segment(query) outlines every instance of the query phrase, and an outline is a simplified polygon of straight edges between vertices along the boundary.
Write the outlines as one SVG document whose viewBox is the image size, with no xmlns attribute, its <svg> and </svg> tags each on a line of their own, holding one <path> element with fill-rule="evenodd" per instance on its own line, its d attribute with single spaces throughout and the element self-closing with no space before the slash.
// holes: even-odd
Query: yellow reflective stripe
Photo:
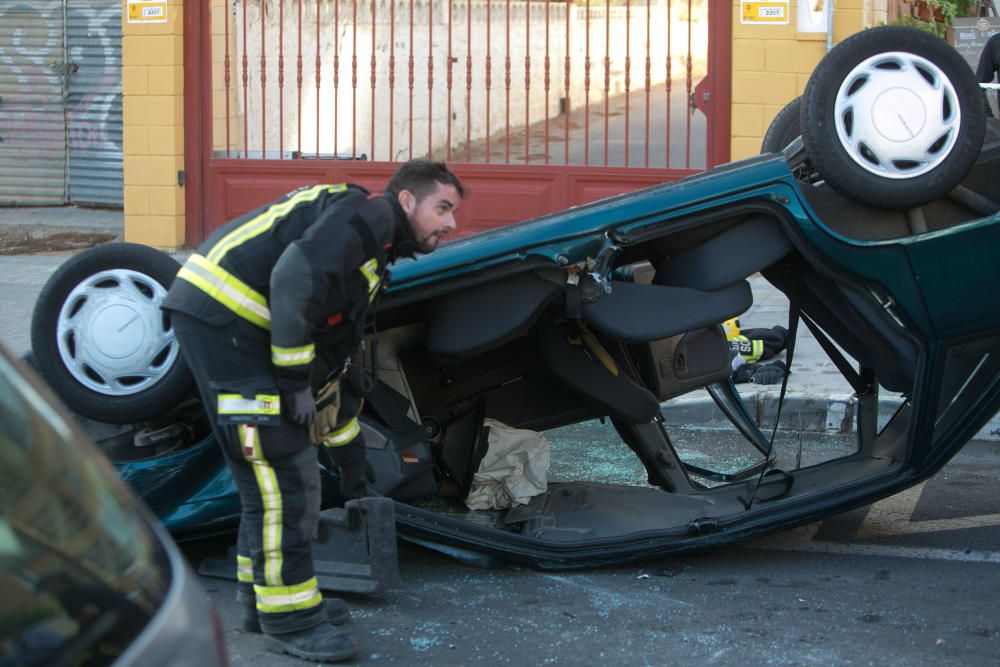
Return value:
<svg viewBox="0 0 1000 667">
<path fill-rule="evenodd" d="M 213 264 L 201 255 L 193 254 L 178 273 L 177 277 L 183 279 L 199 288 L 212 298 L 247 320 L 265 329 L 270 329 L 270 313 L 266 299 L 260 294 L 218 265 Z"/>
<path fill-rule="evenodd" d="M 275 415 L 280 414 L 280 397 L 276 395 L 258 394 L 252 399 L 244 397 L 238 394 L 218 394 L 218 414 L 256 414 Z"/>
<path fill-rule="evenodd" d="M 292 366 L 308 364 L 312 362 L 315 358 L 315 345 L 311 343 L 304 346 L 288 348 L 271 345 L 272 357 L 272 363 L 277 366 Z"/>
<path fill-rule="evenodd" d="M 729 341 L 730 348 L 735 350 L 742 356 L 745 361 L 752 363 L 759 361 L 762 357 L 764 353 L 764 344 L 762 340 L 756 339 L 751 339 L 742 335 L 732 337 Z"/>
<path fill-rule="evenodd" d="M 732 318 L 725 321 L 722 326 L 728 340 L 740 335 L 740 324 L 738 318 Z"/>
<path fill-rule="evenodd" d="M 255 237 L 268 231 L 278 219 L 287 214 L 298 205 L 313 201 L 325 192 L 336 193 L 347 189 L 346 183 L 335 185 L 317 185 L 298 192 L 282 203 L 272 206 L 262 213 L 239 226 L 224 236 L 212 249 L 207 256 L 213 263 L 219 263 L 229 250 Z"/>
<path fill-rule="evenodd" d="M 282 496 L 275 471 L 263 457 L 261 451 L 258 431 L 256 427 L 239 425 L 238 430 L 244 450 L 244 456 L 252 465 L 257 482 L 263 508 L 262 527 L 262 543 L 264 559 L 264 574 L 265 584 L 282 586 L 281 573 L 283 562 L 281 549 L 282 537 Z"/>
<path fill-rule="evenodd" d="M 374 258 L 370 258 L 359 267 L 359 269 L 368 281 L 369 295 L 369 301 L 372 302 L 377 292 L 379 283 L 378 268 L 378 261 Z"/>
<path fill-rule="evenodd" d="M 323 445 L 329 447 L 334 447 L 346 445 L 354 439 L 360 432 L 360 423 L 356 417 L 350 420 L 346 425 L 324 437 L 323 441 Z"/>
<path fill-rule="evenodd" d="M 319 589 L 317 580 L 315 576 L 302 583 L 291 586 L 276 586 L 254 585 L 258 611 L 269 613 L 276 613 L 300 610 L 314 607 L 322 603 L 322 595 Z"/>
<path fill-rule="evenodd" d="M 282 537 L 282 498 L 275 470 L 265 461 L 259 460 L 253 462 L 254 469 L 262 499 L 263 509 L 262 532 L 262 543 L 264 559 L 264 581 L 270 585 L 282 585 L 281 573 L 283 562 L 281 547 Z"/>
<path fill-rule="evenodd" d="M 237 580 L 241 582 L 253 582 L 253 570 L 252 561 L 249 557 L 237 555 Z"/>
</svg>

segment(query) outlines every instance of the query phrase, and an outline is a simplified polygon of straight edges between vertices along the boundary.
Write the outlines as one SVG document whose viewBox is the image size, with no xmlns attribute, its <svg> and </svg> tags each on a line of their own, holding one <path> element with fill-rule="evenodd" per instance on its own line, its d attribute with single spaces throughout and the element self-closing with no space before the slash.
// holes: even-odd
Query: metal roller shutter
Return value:
<svg viewBox="0 0 1000 667">
<path fill-rule="evenodd" d="M 66 134 L 64 107 L 64 64 L 63 5 L 62 0 L 34 0 L 30 2 L 0 2 L 0 204 L 62 204 L 65 200 Z"/>
<path fill-rule="evenodd" d="M 121 22 L 122 3 L 118 0 L 66 0 L 66 31 L 68 74 L 68 90 L 66 116 L 69 151 L 68 174 L 68 199 L 74 203 L 121 206 L 123 201 L 122 114 L 121 62 L 122 35 Z"/>
</svg>

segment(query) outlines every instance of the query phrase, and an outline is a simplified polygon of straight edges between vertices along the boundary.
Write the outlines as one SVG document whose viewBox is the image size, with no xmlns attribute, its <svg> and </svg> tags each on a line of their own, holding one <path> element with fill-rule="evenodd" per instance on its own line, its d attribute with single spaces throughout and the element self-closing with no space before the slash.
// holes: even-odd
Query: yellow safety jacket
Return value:
<svg viewBox="0 0 1000 667">
<path fill-rule="evenodd" d="M 350 184 L 304 187 L 221 227 L 183 265 L 163 304 L 163 309 L 181 311 L 211 324 L 222 325 L 237 320 L 248 325 L 239 329 L 247 338 L 270 339 L 271 359 L 279 389 L 294 390 L 309 386 L 310 368 L 318 352 L 333 371 L 341 368 L 363 336 L 366 315 L 384 281 L 386 264 L 399 255 L 411 256 L 416 246 L 406 216 L 395 196 L 382 196 Z"/>
</svg>

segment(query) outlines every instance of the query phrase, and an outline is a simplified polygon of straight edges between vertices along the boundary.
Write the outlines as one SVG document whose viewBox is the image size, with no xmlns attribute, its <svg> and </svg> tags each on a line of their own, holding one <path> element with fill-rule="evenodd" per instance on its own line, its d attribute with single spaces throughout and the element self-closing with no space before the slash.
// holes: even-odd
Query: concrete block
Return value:
<svg viewBox="0 0 1000 667">
<path fill-rule="evenodd" d="M 174 157 L 168 156 L 126 156 L 124 158 L 124 186 L 136 185 L 145 186 L 162 186 L 175 185 L 177 180 L 177 171 L 183 168 L 183 156 Z"/>
<path fill-rule="evenodd" d="M 150 66 L 147 70 L 148 86 L 150 95 L 159 95 L 178 96 L 183 95 L 184 76 L 183 71 L 183 65 Z"/>
<path fill-rule="evenodd" d="M 129 216 L 137 215 L 141 216 L 149 214 L 149 189 L 142 186 L 128 186 L 124 188 L 124 215 Z"/>
<path fill-rule="evenodd" d="M 732 92 L 733 104 L 780 104 L 784 100 L 792 99 L 796 94 L 797 79 L 794 73 L 745 72 L 734 77 Z"/>
<path fill-rule="evenodd" d="M 164 35 L 132 34 L 126 33 L 122 40 L 122 66 L 154 66 L 183 64 L 183 36 L 179 34 L 175 35 Z"/>
<path fill-rule="evenodd" d="M 160 126 L 149 128 L 148 154 L 156 156 L 175 156 L 184 154 L 184 130 L 183 126 Z"/>
<path fill-rule="evenodd" d="M 755 137 L 733 137 L 731 141 L 731 159 L 735 161 L 757 155 L 759 155 L 762 136 Z"/>
<path fill-rule="evenodd" d="M 780 72 L 807 73 L 811 72 L 822 57 L 825 51 L 824 44 L 813 42 L 802 42 L 795 40 L 768 40 L 765 45 L 765 70 L 769 72 Z"/>
<path fill-rule="evenodd" d="M 765 67 L 765 42 L 761 40 L 735 39 L 733 42 L 732 65 L 733 71 L 762 71 Z"/>
<path fill-rule="evenodd" d="M 148 211 L 150 215 L 171 216 L 183 215 L 185 211 L 185 204 L 184 189 L 176 184 L 172 186 L 152 187 L 148 189 L 149 193 L 149 209 Z"/>
<path fill-rule="evenodd" d="M 733 39 L 744 39 L 764 41 L 772 39 L 792 39 L 796 32 L 796 25 L 794 20 L 790 20 L 789 25 L 745 24 L 740 24 L 740 3 L 735 3 L 733 11 Z"/>
<path fill-rule="evenodd" d="M 731 122 L 731 128 L 733 136 L 752 137 L 761 137 L 764 131 L 763 117 L 763 107 L 760 105 L 748 104 L 734 104 L 732 109 Z"/>
<path fill-rule="evenodd" d="M 860 9 L 841 8 L 838 4 L 835 12 L 834 19 L 834 35 L 837 42 L 841 41 L 865 28 L 865 13 Z"/>
<path fill-rule="evenodd" d="M 125 97 L 136 95 L 143 95 L 148 93 L 147 68 L 144 66 L 124 66 L 122 69 L 122 95 Z"/>
<path fill-rule="evenodd" d="M 829 399 L 827 395 L 813 394 L 798 394 L 796 395 L 786 395 L 784 405 L 781 412 L 779 428 L 797 431 L 826 431 L 829 407 Z M 777 415 L 779 392 L 768 391 L 757 394 L 756 413 L 756 421 L 764 431 L 772 429 Z"/>
<path fill-rule="evenodd" d="M 145 155 L 149 153 L 148 128 L 140 126 L 130 125 L 123 126 L 123 155 Z"/>
<path fill-rule="evenodd" d="M 149 216 L 126 215 L 124 221 L 124 237 L 127 242 L 139 243 L 162 249 L 176 249 L 184 244 L 184 216 Z"/>
<path fill-rule="evenodd" d="M 179 96 L 159 96 L 147 95 L 145 96 L 135 96 L 123 98 L 123 123 L 127 126 L 175 126 L 183 123 L 183 98 Z"/>
</svg>

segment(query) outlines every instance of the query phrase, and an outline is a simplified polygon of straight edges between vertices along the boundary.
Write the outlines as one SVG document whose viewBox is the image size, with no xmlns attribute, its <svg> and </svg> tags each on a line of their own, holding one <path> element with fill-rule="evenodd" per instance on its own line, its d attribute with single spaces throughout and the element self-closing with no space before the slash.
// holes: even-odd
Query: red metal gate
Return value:
<svg viewBox="0 0 1000 667">
<path fill-rule="evenodd" d="M 331 0 L 185 0 L 186 229 L 188 245 L 198 244 L 215 226 L 304 184 L 348 181 L 379 189 L 402 160 L 426 156 L 446 160 L 472 191 L 459 213 L 460 233 L 467 234 L 683 176 L 729 160 L 731 2 L 721 0 Z"/>
</svg>

